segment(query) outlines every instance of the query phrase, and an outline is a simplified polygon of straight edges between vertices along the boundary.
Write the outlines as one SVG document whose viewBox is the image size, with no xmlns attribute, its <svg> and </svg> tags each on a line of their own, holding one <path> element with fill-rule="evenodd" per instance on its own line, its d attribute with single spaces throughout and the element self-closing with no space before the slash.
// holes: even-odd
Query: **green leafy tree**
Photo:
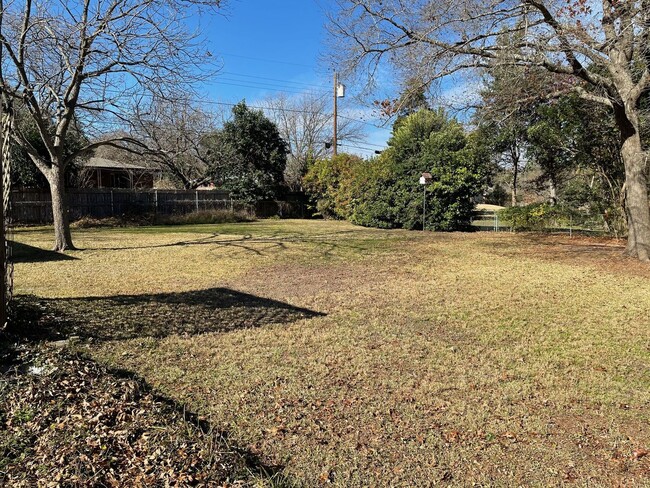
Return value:
<svg viewBox="0 0 650 488">
<path fill-rule="evenodd" d="M 315 164 L 305 178 L 306 188 L 316 197 L 321 214 L 347 219 L 354 223 L 368 227 L 422 229 L 424 193 L 419 181 L 422 172 L 430 172 L 434 178 L 427 188 L 427 201 L 426 228 L 433 230 L 455 230 L 469 227 L 473 206 L 473 198 L 483 190 L 486 164 L 475 138 L 466 134 L 461 124 L 450 118 L 441 110 L 420 110 L 402 119 L 396 126 L 388 148 L 380 157 L 365 161 L 347 155 Z"/>
<path fill-rule="evenodd" d="M 233 118 L 224 124 L 223 128 L 208 136 L 205 143 L 208 148 L 215 181 L 232 193 L 233 197 L 252 204 L 257 201 L 276 198 L 280 192 L 287 160 L 288 146 L 279 133 L 277 126 L 258 110 L 251 110 L 243 101 L 233 107 Z"/>
<path fill-rule="evenodd" d="M 620 140 L 611 111 L 601 106 L 572 95 L 538 105 L 528 124 L 527 131 L 529 158 L 543 171 L 539 180 L 549 182 L 551 201 L 555 202 L 560 196 L 566 196 L 563 186 L 570 183 L 576 188 L 574 180 L 585 175 L 592 179 L 596 178 L 602 188 L 607 190 L 604 195 L 591 192 L 594 200 L 578 202 L 580 206 L 598 206 L 602 212 L 607 208 L 620 207 L 621 193 L 624 180 L 624 170 L 620 152 Z M 589 183 L 592 190 L 595 184 Z M 605 208 L 601 205 L 607 201 Z"/>
<path fill-rule="evenodd" d="M 364 224 L 399 227 L 410 229 L 421 228 L 424 199 L 423 188 L 418 184 L 420 175 L 424 172 L 432 173 L 433 180 L 427 188 L 427 210 L 425 228 L 433 230 L 456 230 L 468 227 L 473 209 L 473 198 L 483 189 L 485 170 L 485 162 L 480 158 L 475 141 L 466 134 L 461 124 L 447 116 L 443 110 L 421 110 L 404 118 L 396 129 L 388 143 L 389 147 L 379 158 L 380 169 L 363 203 L 355 208 L 351 221 Z"/>
</svg>

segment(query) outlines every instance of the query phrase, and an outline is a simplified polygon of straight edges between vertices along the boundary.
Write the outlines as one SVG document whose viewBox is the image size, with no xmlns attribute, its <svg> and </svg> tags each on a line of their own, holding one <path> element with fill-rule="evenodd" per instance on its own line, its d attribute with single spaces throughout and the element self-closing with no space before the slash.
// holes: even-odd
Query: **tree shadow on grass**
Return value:
<svg viewBox="0 0 650 488">
<path fill-rule="evenodd" d="M 105 476 L 95 483 L 97 477 L 106 474 L 88 469 L 95 459 L 101 462 L 102 457 L 92 445 L 82 441 L 92 441 L 100 430 L 105 447 L 112 453 L 111 463 L 119 480 L 127 479 L 123 471 L 127 460 L 137 474 L 146 455 L 157 460 L 168 460 L 166 464 L 150 466 L 147 472 L 152 478 L 168 469 L 169 481 L 181 482 L 179 486 L 214 486 L 225 477 L 238 480 L 244 486 L 258 486 L 298 487 L 301 483 L 286 473 L 284 465 L 264 459 L 260 453 L 254 452 L 203 416 L 188 410 L 185 404 L 158 392 L 140 375 L 124 369 L 97 363 L 86 353 L 35 344 L 31 349 L 21 348 L 22 354 L 16 357 L 11 367 L 3 368 L 0 360 L 0 380 L 5 380 L 3 394 L 11 396 L 29 394 L 27 404 L 39 410 L 45 402 L 54 407 L 36 421 L 40 427 L 48 427 L 55 416 L 59 422 L 55 437 L 32 425 L 30 433 L 39 432 L 46 435 L 24 433 L 18 438 L 14 427 L 10 439 L 16 440 L 9 450 L 8 469 L 0 473 L 0 485 L 10 471 L 20 470 L 13 455 L 17 453 L 31 454 L 35 445 L 39 445 L 41 458 L 40 469 L 51 465 L 58 452 L 67 452 L 68 457 L 82 456 L 86 459 L 77 464 L 77 486 L 104 486 Z M 204 483 L 182 484 L 188 474 L 200 476 Z M 78 431 L 78 425 L 93 425 L 95 421 L 100 428 Z M 0 410 L 9 404 L 0 394 Z M 91 410 L 82 406 L 90 400 L 92 404 Z M 115 417 L 116 410 L 125 413 Z"/>
<path fill-rule="evenodd" d="M 116 340 L 143 337 L 165 337 L 173 334 L 190 335 L 212 332 L 226 332 L 238 329 L 260 327 L 273 324 L 287 324 L 325 314 L 225 288 L 213 288 L 189 292 L 66 299 L 45 299 L 30 295 L 20 295 L 14 299 L 11 326 L 0 335 L 0 372 L 12 371 L 24 374 L 33 364 L 33 360 L 23 354 L 29 341 L 48 341 L 68 338 L 73 335 L 88 340 Z M 244 447 L 239 447 L 234 439 L 204 418 L 187 410 L 185 406 L 173 399 L 156 393 L 143 378 L 128 370 L 109 368 L 106 374 L 135 381 L 141 391 L 151 393 L 159 403 L 163 403 L 201 431 L 204 440 L 216 449 L 226 449 L 241 459 L 247 472 L 258 482 L 271 486 L 299 486 L 299 482 L 285 473 L 282 465 L 268 463 L 257 454 Z"/>
<path fill-rule="evenodd" d="M 285 250 L 288 244 L 313 244 L 321 257 L 327 257 L 333 254 L 336 250 L 345 251 L 365 251 L 363 239 L 347 238 L 356 236 L 356 231 L 341 231 L 323 235 L 275 234 L 263 236 L 255 236 L 248 234 L 238 236 L 226 234 L 213 233 L 204 237 L 161 244 L 141 245 L 99 248 L 87 248 L 83 250 L 120 251 L 136 249 L 156 249 L 174 247 L 203 246 L 209 246 L 227 248 L 237 248 L 260 256 L 271 250 Z"/>
<path fill-rule="evenodd" d="M 11 241 L 9 242 L 12 252 L 12 261 L 16 263 L 32 263 L 54 261 L 62 261 L 75 260 L 78 258 L 57 252 L 43 249 L 15 241 Z"/>
<path fill-rule="evenodd" d="M 233 439 L 229 432 L 220 429 L 204 416 L 187 410 L 186 406 L 172 398 L 159 393 L 141 376 L 131 371 L 119 368 L 104 366 L 110 375 L 135 382 L 138 386 L 138 390 L 142 393 L 150 393 L 156 400 L 174 411 L 201 433 L 206 442 L 210 442 L 217 448 L 225 448 L 240 457 L 245 465 L 247 471 L 258 480 L 267 482 L 263 486 L 275 486 L 284 488 L 301 487 L 299 482 L 284 472 L 285 466 L 280 464 L 272 464 L 263 460 L 260 455 L 238 445 L 237 441 Z M 84 360 L 94 361 L 85 355 L 79 354 Z"/>
<path fill-rule="evenodd" d="M 121 340 L 146 337 L 160 338 L 172 335 L 193 335 L 212 332 L 226 332 L 239 329 L 254 328 L 274 324 L 287 324 L 303 319 L 313 318 L 324 314 L 285 303 L 225 288 L 213 288 L 188 292 L 63 299 L 47 299 L 29 295 L 16 296 L 14 307 L 14 321 L 10 324 L 9 333 L 28 340 L 58 340 L 77 335 L 80 339 L 107 340 Z"/>
</svg>

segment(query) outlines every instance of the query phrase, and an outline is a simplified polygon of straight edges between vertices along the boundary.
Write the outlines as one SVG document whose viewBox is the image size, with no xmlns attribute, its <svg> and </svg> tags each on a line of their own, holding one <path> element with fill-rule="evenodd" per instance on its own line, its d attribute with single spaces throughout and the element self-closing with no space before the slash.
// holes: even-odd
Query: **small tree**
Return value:
<svg viewBox="0 0 650 488">
<path fill-rule="evenodd" d="M 224 124 L 223 128 L 206 137 L 205 144 L 209 153 L 211 169 L 215 181 L 232 193 L 235 198 L 251 203 L 261 200 L 276 198 L 282 184 L 287 159 L 288 147 L 280 135 L 277 126 L 260 111 L 249 109 L 243 101 L 233 107 L 233 118 Z"/>
<path fill-rule="evenodd" d="M 172 101 L 156 98 L 146 107 L 136 107 L 130 123 L 132 128 L 130 136 L 139 143 L 129 145 L 129 150 L 146 158 L 150 162 L 160 167 L 172 181 L 186 189 L 194 189 L 211 181 L 210 168 L 210 154 L 204 140 L 216 129 L 216 117 L 185 100 Z"/>
</svg>

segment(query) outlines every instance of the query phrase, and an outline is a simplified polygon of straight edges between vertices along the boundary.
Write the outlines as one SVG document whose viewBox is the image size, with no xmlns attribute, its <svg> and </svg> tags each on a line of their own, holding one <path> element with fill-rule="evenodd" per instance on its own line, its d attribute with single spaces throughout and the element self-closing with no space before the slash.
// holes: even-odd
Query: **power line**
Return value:
<svg viewBox="0 0 650 488">
<path fill-rule="evenodd" d="M 313 115 L 321 114 L 323 112 L 315 111 L 263 106 L 256 106 L 247 104 L 247 107 L 262 110 L 267 110 L 292 113 L 299 113 Z M 206 99 L 200 99 L 188 99 L 188 101 L 203 105 L 211 105 L 228 106 L 233 107 L 237 105 L 236 103 L 222 102 Z M 339 114 L 338 117 L 370 126 L 378 129 L 390 131 L 391 129 L 387 127 L 378 125 L 367 121 Z M 113 90 L 105 90 L 102 92 L 117 95 L 124 95 L 124 92 Z M 262 87 L 249 86 L 247 85 L 231 84 L 234 86 L 238 86 L 263 89 Z M 306 93 L 317 94 L 312 92 L 295 92 L 293 93 L 300 94 Z M 323 91 L 321 98 L 328 95 L 329 93 Z M 283 90 L 271 90 L 270 91 L 275 91 L 282 92 Z M 223 84 L 232 85 L 229 83 L 221 83 Z"/>
<path fill-rule="evenodd" d="M 319 90 L 306 86 L 305 87 L 299 86 L 294 86 L 281 83 L 241 79 L 229 77 L 219 77 L 215 78 L 215 83 L 222 80 L 240 83 L 251 83 L 257 85 L 263 85 L 289 89 L 296 90 L 310 91 L 322 93 L 325 91 L 323 87 Z"/>
<path fill-rule="evenodd" d="M 375 151 L 377 148 L 382 150 L 388 147 L 385 145 L 380 145 L 368 142 L 362 141 L 357 144 L 363 144 L 365 147 L 353 144 L 351 143 L 356 141 L 348 141 L 350 143 L 339 143 L 340 146 L 349 147 L 371 151 Z M 125 123 L 118 121 L 104 121 L 99 123 L 95 123 L 96 126 L 101 126 L 105 128 L 120 129 L 125 129 Z M 213 102 L 216 103 L 222 103 L 229 106 L 234 106 L 237 104 L 232 104 L 224 102 Z M 261 109 L 262 107 L 249 106 L 249 108 Z M 342 139 L 342 141 L 347 141 L 347 139 Z M 373 146 L 371 147 L 367 147 L 368 146 Z M 323 144 L 326 142 L 322 142 Z"/>
<path fill-rule="evenodd" d="M 325 88 L 321 86 L 305 84 L 305 86 L 293 85 L 287 84 L 293 82 L 286 80 L 281 80 L 273 78 L 257 77 L 256 78 L 267 80 L 276 80 L 279 82 L 259 81 L 255 79 L 243 79 L 228 77 L 216 76 L 213 82 L 218 83 L 223 80 L 232 82 L 258 85 L 262 85 L 274 87 L 285 88 L 292 90 L 299 90 L 302 92 L 314 92 L 323 93 L 325 92 Z"/>
<path fill-rule="evenodd" d="M 374 153 L 378 152 L 376 149 L 372 148 L 365 147 L 357 145 L 340 143 L 339 145 L 343 147 L 345 147 L 357 149 Z"/>
<path fill-rule="evenodd" d="M 264 110 L 280 112 L 297 113 L 312 115 L 317 115 L 323 112 L 306 110 L 284 108 L 278 107 L 274 107 L 254 105 L 248 105 L 247 103 L 247 107 L 254 109 L 260 110 Z M 207 100 L 203 102 L 197 101 L 199 103 L 205 103 L 224 106 L 228 106 L 233 107 L 237 105 L 236 103 L 225 102 L 221 102 L 215 101 Z"/>
<path fill-rule="evenodd" d="M 323 84 L 317 84 L 307 83 L 289 80 L 267 77 L 253 75 L 226 71 L 223 71 L 219 73 L 234 76 L 260 79 L 264 80 L 275 81 L 292 84 L 308 86 L 309 87 L 321 88 L 323 89 L 327 87 Z"/>
<path fill-rule="evenodd" d="M 246 56 L 227 53 L 222 52 L 217 54 L 222 56 L 253 60 L 258 61 L 277 64 L 281 64 L 297 66 L 305 67 L 310 68 L 314 68 L 314 65 L 309 65 L 292 62 L 285 61 L 281 60 L 273 60 L 261 58 Z"/>
<path fill-rule="evenodd" d="M 373 146 L 381 149 L 385 149 L 386 147 L 386 145 L 380 145 L 363 141 L 363 142 L 360 143 L 363 144 L 367 146 Z M 350 142 L 357 142 L 355 141 L 351 141 L 346 139 L 342 139 L 342 140 Z"/>
<path fill-rule="evenodd" d="M 280 112 L 297 113 L 312 115 L 324 114 L 320 111 L 295 109 L 281 107 L 277 107 L 247 104 L 247 108 Z M 212 105 L 233 107 L 237 105 L 238 103 L 216 101 L 214 100 L 195 98 L 197 99 L 187 99 L 187 101 L 202 105 Z M 119 95 L 124 93 L 116 90 L 104 90 L 104 93 Z M 347 117 L 344 118 L 362 123 L 365 123 L 371 125 L 370 123 Z M 327 92 L 322 96 L 328 96 Z M 331 114 L 326 114 L 331 117 Z M 381 128 L 379 126 L 374 127 Z"/>
<path fill-rule="evenodd" d="M 371 126 L 379 129 L 386 130 L 392 130 L 388 128 L 381 126 L 362 120 L 342 115 L 339 114 L 339 118 L 343 118 L 348 120 L 357 122 Z"/>
<path fill-rule="evenodd" d="M 277 92 L 294 94 L 315 93 L 308 90 L 298 91 L 298 87 L 291 87 L 297 90 L 274 88 L 267 87 L 265 86 L 255 85 L 236 83 L 218 81 L 214 81 L 213 84 L 224 85 L 241 87 L 252 88 L 262 90 Z M 240 80 L 232 80 L 235 81 L 242 81 Z M 318 92 L 319 94 L 324 92 Z M 257 83 L 255 82 L 249 82 L 252 83 Z"/>
<path fill-rule="evenodd" d="M 318 115 L 323 112 L 315 111 L 295 109 L 291 109 L 282 107 L 277 107 L 257 105 L 246 105 L 252 109 L 279 112 L 296 113 L 314 115 Z M 354 148 L 370 152 L 374 152 L 378 149 L 385 149 L 385 146 L 367 142 L 362 142 L 366 147 L 352 144 L 340 144 L 341 146 Z M 202 100 L 194 99 L 190 101 L 200 104 L 214 105 L 232 107 L 236 106 L 238 103 L 222 102 L 211 100 Z M 377 128 L 385 130 L 389 130 L 388 128 L 382 127 L 369 122 L 341 115 L 339 117 L 371 126 Z M 116 121 L 109 122 L 105 121 L 100 125 L 120 129 L 124 129 L 124 123 Z M 331 114 L 326 114 L 331 117 Z M 373 148 L 367 146 L 374 146 Z"/>
</svg>

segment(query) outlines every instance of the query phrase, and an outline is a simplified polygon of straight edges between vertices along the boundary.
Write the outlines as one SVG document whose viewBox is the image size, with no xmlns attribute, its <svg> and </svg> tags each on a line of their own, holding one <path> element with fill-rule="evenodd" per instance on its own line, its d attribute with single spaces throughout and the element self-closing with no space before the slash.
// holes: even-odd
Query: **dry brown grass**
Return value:
<svg viewBox="0 0 650 488">
<path fill-rule="evenodd" d="M 500 234 L 440 234 L 360 229 L 341 222 L 268 221 L 243 224 L 168 229 L 98 230 L 77 232 L 77 244 L 87 249 L 70 254 L 78 260 L 18 263 L 16 273 L 17 291 L 51 299 L 197 292 L 203 290 L 225 289 L 321 314 L 276 321 L 271 311 L 257 327 L 224 327 L 208 333 L 186 327 L 153 338 L 149 319 L 139 335 L 103 337 L 89 346 L 94 358 L 139 373 L 164 394 L 186 403 L 271 464 L 283 464 L 287 474 L 309 486 L 429 486 L 437 483 L 456 486 L 645 486 L 650 484 L 650 456 L 637 456 L 650 447 L 650 269 L 622 258 L 617 243 L 559 237 Z M 84 308 L 83 315 L 113 318 L 115 329 L 137 330 L 138 314 L 117 313 L 106 299 L 95 310 Z M 47 247 L 50 237 L 46 231 L 28 230 L 16 234 L 20 242 Z M 183 306 L 176 315 L 166 308 L 165 324 L 182 322 Z"/>
</svg>

